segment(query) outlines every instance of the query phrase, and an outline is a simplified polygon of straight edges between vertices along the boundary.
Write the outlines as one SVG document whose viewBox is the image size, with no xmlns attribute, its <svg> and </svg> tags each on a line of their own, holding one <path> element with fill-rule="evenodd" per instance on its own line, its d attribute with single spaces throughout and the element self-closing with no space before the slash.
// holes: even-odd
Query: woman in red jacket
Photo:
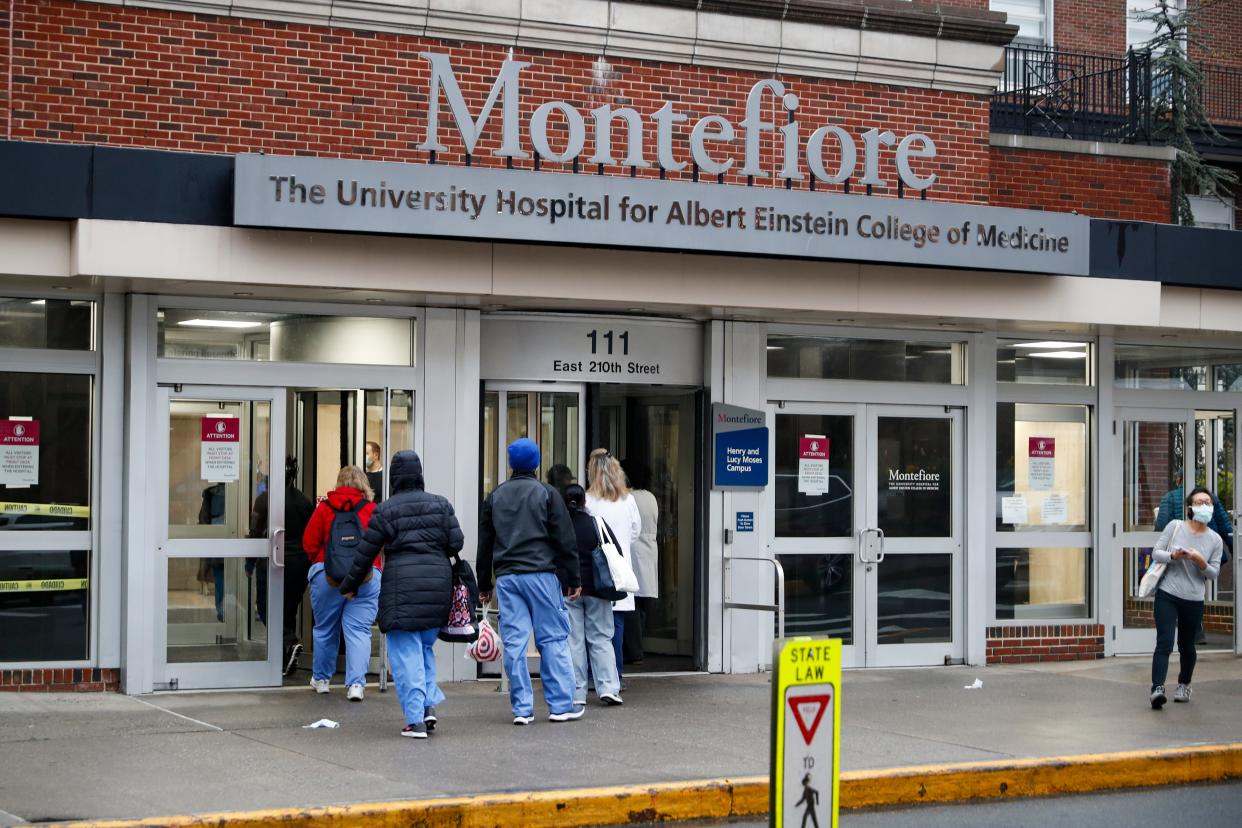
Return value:
<svg viewBox="0 0 1242 828">
<path fill-rule="evenodd" d="M 311 685 L 321 695 L 329 692 L 330 679 L 335 672 L 340 635 L 345 634 L 347 698 L 351 701 L 362 701 L 371 651 L 371 630 L 377 614 L 382 564 L 379 555 L 375 558 L 370 577 L 358 587 L 356 600 L 348 601 L 338 591 L 340 581 L 349 570 L 356 549 L 375 509 L 366 474 L 357 466 L 346 466 L 339 471 L 336 488 L 328 493 L 326 501 L 319 503 L 306 528 L 301 544 L 311 564 L 308 577 L 314 617 L 314 646 Z"/>
</svg>

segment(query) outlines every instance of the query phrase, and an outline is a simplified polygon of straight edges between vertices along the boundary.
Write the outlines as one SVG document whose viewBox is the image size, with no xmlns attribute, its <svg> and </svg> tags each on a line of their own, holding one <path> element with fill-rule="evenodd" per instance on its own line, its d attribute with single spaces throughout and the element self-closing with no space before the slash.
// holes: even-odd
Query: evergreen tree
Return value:
<svg viewBox="0 0 1242 828">
<path fill-rule="evenodd" d="M 1171 172 L 1171 192 L 1174 221 L 1186 225 L 1194 225 L 1189 196 L 1198 195 L 1220 198 L 1229 185 L 1238 184 L 1238 176 L 1232 171 L 1206 162 L 1193 142 L 1196 135 L 1213 143 L 1225 141 L 1209 120 L 1203 99 L 1203 75 L 1201 69 L 1189 59 L 1189 48 L 1193 44 L 1200 55 L 1209 51 L 1200 36 L 1203 12 L 1223 0 L 1189 0 L 1185 9 L 1179 9 L 1167 0 L 1153 0 L 1153 7 L 1136 12 L 1136 18 L 1154 23 L 1155 34 L 1144 47 L 1150 52 L 1153 83 L 1153 137 L 1176 150 Z"/>
</svg>

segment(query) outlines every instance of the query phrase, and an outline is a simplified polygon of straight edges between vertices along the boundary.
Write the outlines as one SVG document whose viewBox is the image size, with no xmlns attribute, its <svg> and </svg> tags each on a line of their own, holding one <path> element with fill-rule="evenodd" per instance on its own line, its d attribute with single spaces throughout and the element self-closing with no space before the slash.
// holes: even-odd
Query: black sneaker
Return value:
<svg viewBox="0 0 1242 828">
<path fill-rule="evenodd" d="M 1151 707 L 1156 710 L 1160 709 L 1166 704 L 1167 700 L 1164 686 L 1160 685 L 1153 688 L 1151 692 L 1150 699 Z"/>
<path fill-rule="evenodd" d="M 286 677 L 291 675 L 298 669 L 300 656 L 303 651 L 303 646 L 298 642 L 294 642 L 286 651 L 285 656 L 283 674 Z"/>
<path fill-rule="evenodd" d="M 413 723 L 405 726 L 400 735 L 404 737 L 423 739 L 428 738 L 428 731 L 426 726 L 422 723 Z"/>
<path fill-rule="evenodd" d="M 427 726 L 428 731 L 434 731 L 438 720 L 434 707 L 426 707 L 425 710 L 423 723 Z"/>
</svg>

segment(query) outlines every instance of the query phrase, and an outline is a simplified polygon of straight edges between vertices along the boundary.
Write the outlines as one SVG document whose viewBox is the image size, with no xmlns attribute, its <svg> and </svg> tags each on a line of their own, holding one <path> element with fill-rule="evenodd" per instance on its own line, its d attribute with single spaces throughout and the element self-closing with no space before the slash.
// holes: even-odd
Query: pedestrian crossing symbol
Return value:
<svg viewBox="0 0 1242 828">
<path fill-rule="evenodd" d="M 837 828 L 838 813 L 840 708 L 839 703 L 841 641 L 837 640 L 796 639 L 778 644 L 772 711 L 772 767 L 770 805 L 770 825 L 776 828 Z"/>
</svg>

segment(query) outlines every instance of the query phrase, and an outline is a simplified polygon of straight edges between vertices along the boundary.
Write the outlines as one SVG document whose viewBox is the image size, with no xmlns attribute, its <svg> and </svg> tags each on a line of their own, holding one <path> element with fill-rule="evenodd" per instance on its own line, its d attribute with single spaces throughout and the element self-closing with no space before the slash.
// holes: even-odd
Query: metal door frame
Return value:
<svg viewBox="0 0 1242 828">
<path fill-rule="evenodd" d="M 168 609 L 168 559 L 173 558 L 202 558 L 206 549 L 224 551 L 209 557 L 236 558 L 268 558 L 271 562 L 267 600 L 269 618 L 283 606 L 283 576 L 284 462 L 269 462 L 268 491 L 268 538 L 261 539 L 178 539 L 169 537 L 168 508 L 170 429 L 170 405 L 176 399 L 231 402 L 269 402 L 269 461 L 283 457 L 286 435 L 285 388 L 274 387 L 160 386 L 157 391 L 157 495 L 152 514 L 157 545 L 153 576 L 155 619 L 152 629 L 155 685 L 178 689 L 202 689 L 280 686 L 282 679 L 282 636 L 267 629 L 267 658 L 263 661 L 237 662 L 168 663 L 167 657 Z"/>
</svg>

